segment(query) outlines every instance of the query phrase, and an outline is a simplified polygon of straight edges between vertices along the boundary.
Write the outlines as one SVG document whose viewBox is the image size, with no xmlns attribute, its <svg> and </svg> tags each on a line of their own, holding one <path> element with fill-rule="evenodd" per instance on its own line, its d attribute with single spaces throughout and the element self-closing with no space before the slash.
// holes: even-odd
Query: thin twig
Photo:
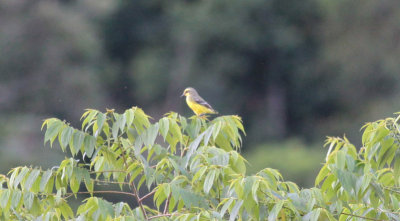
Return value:
<svg viewBox="0 0 400 221">
<path fill-rule="evenodd" d="M 140 201 L 141 202 L 147 198 L 152 195 L 157 191 L 155 190 L 154 190 L 150 192 L 139 199 Z"/>
<path fill-rule="evenodd" d="M 148 217 L 143 205 L 138 194 L 138 192 L 134 183 L 134 181 L 132 181 L 131 185 L 133 189 L 136 199 L 143 214 L 146 220 L 148 220 Z"/>
<path fill-rule="evenodd" d="M 136 195 L 132 193 L 128 192 L 118 191 L 92 191 L 94 192 L 86 191 L 80 191 L 82 192 L 71 193 L 67 193 L 71 195 L 68 196 L 64 198 L 66 199 L 74 195 L 75 194 L 89 194 L 104 193 L 119 194 L 128 195 L 136 197 Z"/>
<path fill-rule="evenodd" d="M 113 181 L 99 180 L 95 179 L 94 181 L 96 182 L 110 184 L 118 184 L 131 185 L 127 182 L 121 182 Z"/>
<path fill-rule="evenodd" d="M 99 173 L 112 173 L 116 172 L 127 173 L 127 171 L 121 170 L 106 170 L 104 171 L 91 171 L 90 174 Z"/>
<path fill-rule="evenodd" d="M 360 218 L 367 220 L 381 221 L 385 221 L 380 219 L 370 218 L 366 217 L 352 214 L 342 212 L 341 214 L 350 216 Z"/>
<path fill-rule="evenodd" d="M 131 187 L 135 196 L 137 202 L 146 220 L 148 220 L 148 217 L 140 198 L 136 186 L 134 182 L 134 180 L 132 180 L 131 184 L 130 182 L 130 187 Z M 124 150 L 121 147 L 121 155 L 123 159 L 124 163 L 126 169 L 128 169 L 127 161 L 126 158 Z M 129 181 L 131 176 L 129 172 L 128 175 Z"/>
<path fill-rule="evenodd" d="M 170 193 L 166 201 L 164 209 L 163 214 L 167 214 L 167 208 L 168 208 L 171 197 L 171 193 Z"/>
<path fill-rule="evenodd" d="M 187 146 L 189 142 L 190 139 L 188 138 L 185 145 L 183 149 L 181 147 L 181 158 L 183 158 L 183 156 L 186 150 L 187 150 Z"/>
<path fill-rule="evenodd" d="M 148 220 L 150 220 L 162 217 L 169 217 L 173 215 L 171 214 L 159 214 L 161 215 L 156 215 L 148 218 Z"/>
</svg>

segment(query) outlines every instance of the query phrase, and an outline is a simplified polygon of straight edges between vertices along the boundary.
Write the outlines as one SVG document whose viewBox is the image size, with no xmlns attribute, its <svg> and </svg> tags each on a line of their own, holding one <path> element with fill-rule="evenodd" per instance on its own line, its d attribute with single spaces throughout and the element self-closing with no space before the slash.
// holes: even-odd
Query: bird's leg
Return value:
<svg viewBox="0 0 400 221">
<path fill-rule="evenodd" d="M 198 115 L 199 118 L 203 119 L 208 120 L 207 115 L 203 113 L 203 114 Z"/>
</svg>

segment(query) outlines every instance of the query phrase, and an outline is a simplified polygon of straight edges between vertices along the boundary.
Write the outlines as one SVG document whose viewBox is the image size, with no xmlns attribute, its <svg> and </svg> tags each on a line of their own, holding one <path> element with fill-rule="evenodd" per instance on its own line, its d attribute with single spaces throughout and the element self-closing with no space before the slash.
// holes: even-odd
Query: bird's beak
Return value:
<svg viewBox="0 0 400 221">
<path fill-rule="evenodd" d="M 183 93 L 180 97 L 186 96 L 185 95 L 185 93 Z"/>
</svg>

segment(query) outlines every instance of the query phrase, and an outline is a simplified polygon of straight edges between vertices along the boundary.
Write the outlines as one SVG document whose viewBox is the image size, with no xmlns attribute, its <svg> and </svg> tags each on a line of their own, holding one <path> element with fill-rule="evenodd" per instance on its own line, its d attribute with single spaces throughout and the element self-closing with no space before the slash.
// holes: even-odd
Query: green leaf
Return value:
<svg viewBox="0 0 400 221">
<path fill-rule="evenodd" d="M 29 171 L 29 168 L 25 167 L 23 167 L 17 177 L 16 177 L 14 182 L 13 185 L 14 188 L 17 188 L 18 184 L 23 180 Z"/>
<path fill-rule="evenodd" d="M 233 198 L 229 198 L 226 203 L 223 204 L 223 206 L 220 211 L 220 215 L 222 218 L 225 214 L 227 210 L 230 206 L 234 200 Z"/>
<path fill-rule="evenodd" d="M 52 175 L 52 170 L 47 170 L 47 171 L 43 173 L 40 184 L 40 191 L 44 192 L 42 191 L 44 191 L 47 184 Z"/>
<path fill-rule="evenodd" d="M 70 180 L 70 187 L 73 193 L 77 193 L 79 191 L 80 185 L 80 181 L 77 179 L 76 178 L 74 175 Z"/>
<path fill-rule="evenodd" d="M 204 137 L 204 145 L 209 145 L 208 143 L 213 131 L 214 125 L 210 127 L 203 133 L 205 134 Z"/>
<path fill-rule="evenodd" d="M 329 172 L 330 172 L 327 166 L 329 164 L 324 164 L 324 165 L 318 174 L 315 180 L 315 186 L 319 185 L 322 181 L 323 180 L 325 179 L 325 176 L 326 178 Z"/>
<path fill-rule="evenodd" d="M 12 193 L 11 200 L 11 208 L 15 208 L 13 209 L 17 208 L 21 201 L 22 195 L 21 191 L 15 190 L 17 191 L 13 191 Z"/>
<path fill-rule="evenodd" d="M 65 220 L 67 220 L 71 218 L 73 218 L 74 214 L 70 206 L 65 202 L 63 202 L 58 208 L 60 209 L 61 213 Z"/>
<path fill-rule="evenodd" d="M 336 164 L 338 169 L 344 169 L 345 166 L 346 154 L 344 151 L 338 151 L 336 154 Z"/>
<path fill-rule="evenodd" d="M 277 217 L 282 208 L 284 201 L 278 201 L 269 213 L 268 220 L 274 221 L 272 220 L 277 220 Z"/>
<path fill-rule="evenodd" d="M 134 119 L 134 111 L 131 109 L 129 109 L 125 111 L 126 125 L 128 128 L 131 127 L 132 124 Z"/>
<path fill-rule="evenodd" d="M 24 192 L 24 204 L 27 209 L 30 210 L 32 207 L 34 199 L 35 198 L 33 193 L 31 192 Z"/>
<path fill-rule="evenodd" d="M 395 157 L 395 161 L 393 167 L 394 171 L 395 183 L 398 184 L 399 184 L 400 170 L 400 152 L 398 151 L 396 151 Z"/>
<path fill-rule="evenodd" d="M 106 115 L 102 113 L 99 113 L 97 116 L 97 121 L 96 121 L 98 129 L 94 132 L 94 137 L 96 137 L 101 133 L 104 123 L 106 119 Z"/>
<path fill-rule="evenodd" d="M 84 148 L 86 153 L 88 157 L 91 157 L 93 154 L 95 148 L 96 138 L 94 138 L 94 137 L 90 135 L 86 135 L 84 139 Z"/>
<path fill-rule="evenodd" d="M 259 188 L 259 180 L 257 180 L 253 183 L 252 188 L 252 195 L 254 200 L 258 205 L 258 201 L 257 192 Z"/>
<path fill-rule="evenodd" d="M 169 119 L 165 117 L 164 117 L 159 120 L 159 130 L 161 135 L 163 136 L 164 140 L 164 142 L 166 138 L 169 130 Z"/>
<path fill-rule="evenodd" d="M 230 216 L 229 221 L 234 221 L 238 215 L 239 212 L 243 203 L 243 200 L 238 200 L 235 204 L 235 205 L 232 209 L 230 213 Z"/>
<path fill-rule="evenodd" d="M 203 139 L 204 133 L 201 134 L 189 145 L 187 153 L 185 157 L 184 158 L 184 167 L 186 168 L 190 159 L 192 155 L 197 149 L 202 139 Z"/>
<path fill-rule="evenodd" d="M 2 209 L 3 207 L 3 209 L 7 207 L 7 206 L 10 201 L 11 190 L 7 189 L 6 189 L 0 192 L 1 195 L 0 196 L 0 205 Z"/>
<path fill-rule="evenodd" d="M 316 208 L 318 209 L 315 209 L 310 212 L 304 216 L 302 220 L 305 221 L 318 221 L 319 215 L 320 217 L 321 208 Z"/>
<path fill-rule="evenodd" d="M 92 122 L 92 121 L 97 114 L 98 112 L 97 110 L 89 109 L 88 109 L 86 113 L 85 112 L 81 119 L 85 117 L 86 116 L 87 116 L 84 120 L 82 124 L 82 128 L 83 130 L 88 123 L 90 126 L 90 122 Z M 85 130 L 86 132 L 88 128 L 86 128 Z"/>
<path fill-rule="evenodd" d="M 56 138 L 56 137 L 59 133 L 62 128 L 63 128 L 64 124 L 60 121 L 57 119 L 53 119 L 55 120 L 49 120 L 48 124 L 47 125 L 47 129 L 45 133 L 44 143 L 45 145 L 47 141 L 50 141 L 50 146 L 52 146 L 52 144 Z"/>
<path fill-rule="evenodd" d="M 115 114 L 116 118 L 116 122 L 114 122 L 114 124 L 112 126 L 112 135 L 115 140 L 117 139 L 120 126 L 119 124 L 121 123 L 121 119 L 120 119 L 121 117 L 119 115 Z"/>
<path fill-rule="evenodd" d="M 81 148 L 82 147 L 85 136 L 85 134 L 83 132 L 79 131 L 75 131 L 73 135 L 73 146 L 75 150 L 75 153 L 78 153 Z"/>
<path fill-rule="evenodd" d="M 64 127 L 61 133 L 61 145 L 65 147 L 67 146 L 71 139 L 72 135 L 74 131 L 75 130 L 71 127 L 67 126 L 68 127 Z"/>
<path fill-rule="evenodd" d="M 344 189 L 349 193 L 351 193 L 353 189 L 356 185 L 356 179 L 353 174 L 347 171 L 341 170 L 337 170 L 337 175 L 340 182 Z"/>
<path fill-rule="evenodd" d="M 148 147 L 153 146 L 156 138 L 158 134 L 159 125 L 160 124 L 156 123 L 147 128 L 147 130 L 142 135 L 144 144 Z"/>
<path fill-rule="evenodd" d="M 208 168 L 207 166 L 204 166 L 200 168 L 195 174 L 192 179 L 192 183 L 195 183 L 198 179 L 202 179 L 201 178 L 204 174 Z"/>
<path fill-rule="evenodd" d="M 208 194 L 212 187 L 213 186 L 216 173 L 216 170 L 211 170 L 207 175 L 205 179 L 203 187 L 203 191 L 207 194 Z"/>
</svg>

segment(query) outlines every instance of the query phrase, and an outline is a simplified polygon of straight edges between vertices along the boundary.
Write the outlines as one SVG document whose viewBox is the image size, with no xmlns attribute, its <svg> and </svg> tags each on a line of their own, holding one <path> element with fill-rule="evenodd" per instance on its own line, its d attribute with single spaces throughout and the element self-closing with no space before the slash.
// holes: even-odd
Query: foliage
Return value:
<svg viewBox="0 0 400 221">
<path fill-rule="evenodd" d="M 46 129 L 44 141 L 52 146 L 56 140 L 63 151 L 71 153 L 72 157 L 66 158 L 58 166 L 46 170 L 35 167 L 18 167 L 11 170 L 8 176 L 0 176 L 0 213 L 2 219 L 28 219 L 55 220 L 75 218 L 79 220 L 91 219 L 98 220 L 169 220 L 278 220 L 358 220 L 362 218 L 374 220 L 400 219 L 399 212 L 399 190 L 400 160 L 398 156 L 400 130 L 398 122 L 400 117 L 382 120 L 365 125 L 362 141 L 364 146 L 358 151 L 346 138 L 328 138 L 327 143 L 329 148 L 325 163 L 315 180 L 316 187 L 300 190 L 295 183 L 285 181 L 277 170 L 269 168 L 264 169 L 251 176 L 246 176 L 245 160 L 237 151 L 241 145 L 241 134 L 244 130 L 239 116 L 221 116 L 210 121 L 196 117 L 187 119 L 175 113 L 170 113 L 156 122 L 151 123 L 149 117 L 140 108 L 134 107 L 120 114 L 108 109 L 106 113 L 88 109 L 82 116 L 82 128 L 78 129 L 59 119 L 51 118 L 44 121 L 43 125 Z M 127 202 L 112 203 L 96 196 L 101 193 L 122 194 L 130 196 L 137 206 L 132 208 Z M 91 195 L 82 201 L 76 212 L 72 210 L 67 198 L 87 193 Z M 121 190 L 97 190 L 99 183 L 117 183 Z M 81 154 L 90 158 L 90 163 L 85 163 L 78 159 Z M 147 201 L 151 196 L 153 203 Z M 128 186 L 128 190 L 124 191 L 124 186 Z M 145 189 L 148 193 L 140 194 Z"/>
</svg>

